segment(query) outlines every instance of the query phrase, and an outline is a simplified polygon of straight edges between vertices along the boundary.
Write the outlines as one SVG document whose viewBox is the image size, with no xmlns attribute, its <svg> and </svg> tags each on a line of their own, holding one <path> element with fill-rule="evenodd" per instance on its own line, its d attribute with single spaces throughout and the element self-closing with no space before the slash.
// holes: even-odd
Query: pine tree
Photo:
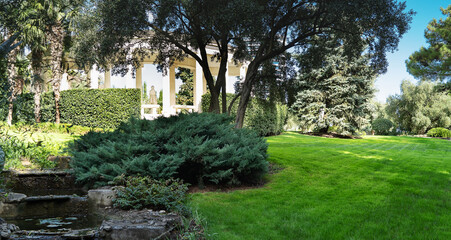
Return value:
<svg viewBox="0 0 451 240">
<path fill-rule="evenodd" d="M 296 100 L 292 107 L 292 111 L 297 114 L 300 121 L 307 126 L 314 126 L 317 131 L 324 133 L 332 126 L 337 127 L 345 131 L 353 133 L 367 126 L 371 117 L 373 106 L 370 101 L 374 95 L 374 90 L 373 85 L 376 74 L 370 66 L 368 56 L 361 56 L 352 60 L 343 56 L 343 47 L 335 47 L 323 49 L 318 48 L 298 56 L 301 66 L 302 73 L 298 76 L 297 83 L 299 88 Z M 314 59 L 318 56 L 317 51 L 327 51 L 330 53 L 321 59 Z"/>
</svg>

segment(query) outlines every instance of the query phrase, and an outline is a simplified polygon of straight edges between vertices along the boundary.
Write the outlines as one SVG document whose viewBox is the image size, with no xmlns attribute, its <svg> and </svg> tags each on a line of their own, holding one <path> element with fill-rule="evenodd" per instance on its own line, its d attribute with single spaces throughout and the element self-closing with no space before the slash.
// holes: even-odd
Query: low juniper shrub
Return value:
<svg viewBox="0 0 451 240">
<path fill-rule="evenodd" d="M 170 212 L 177 212 L 183 215 L 189 214 L 189 210 L 186 206 L 188 185 L 183 183 L 181 180 L 172 179 L 164 180 L 156 180 L 149 177 L 135 176 L 127 176 L 122 175 L 113 180 L 116 185 L 123 186 L 117 188 L 116 196 L 113 200 L 113 207 L 120 208 L 125 210 L 134 209 L 142 209 L 146 208 L 154 210 L 164 210 Z"/>
<path fill-rule="evenodd" d="M 235 129 L 231 118 L 225 115 L 206 113 L 193 113 L 163 118 L 159 118 L 153 121 L 133 119 L 120 125 L 116 130 L 109 132 L 90 132 L 82 136 L 69 145 L 69 150 L 73 156 L 71 163 L 78 181 L 89 187 L 105 185 L 116 177 L 122 175 L 131 176 L 135 175 L 148 176 L 157 179 L 179 178 L 188 183 L 196 184 L 201 187 L 205 184 L 218 184 L 237 185 L 243 183 L 259 182 L 268 169 L 267 154 L 267 144 L 263 138 L 258 136 L 256 132 L 249 129 Z"/>
</svg>

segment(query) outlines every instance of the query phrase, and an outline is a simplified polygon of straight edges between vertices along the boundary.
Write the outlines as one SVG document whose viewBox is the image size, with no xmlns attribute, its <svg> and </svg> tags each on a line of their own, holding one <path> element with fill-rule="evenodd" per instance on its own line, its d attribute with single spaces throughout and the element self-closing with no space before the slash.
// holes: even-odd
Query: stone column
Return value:
<svg viewBox="0 0 451 240">
<path fill-rule="evenodd" d="M 170 102 L 171 106 L 170 111 L 171 109 L 171 114 L 175 113 L 173 110 L 172 106 L 175 105 L 176 105 L 176 97 L 175 80 L 175 66 L 171 66 L 169 70 L 170 84 Z"/>
<path fill-rule="evenodd" d="M 171 110 L 170 101 L 170 72 L 168 68 L 166 71 L 166 76 L 163 72 L 163 78 L 162 76 L 163 84 L 163 108 L 162 112 L 164 116 L 169 116 L 171 113 L 170 108 Z"/>
<path fill-rule="evenodd" d="M 93 65 L 92 69 L 91 69 L 89 74 L 90 76 L 90 88 L 93 89 L 98 89 L 99 87 L 99 72 L 97 66 L 98 65 Z"/>
<path fill-rule="evenodd" d="M 142 66 L 140 66 L 136 69 L 135 80 L 136 84 L 136 88 L 142 89 Z"/>
<path fill-rule="evenodd" d="M 196 60 L 196 67 L 194 73 L 194 106 L 196 107 L 196 111 L 198 112 L 202 112 L 201 105 L 202 96 L 204 93 L 204 83 L 203 72 L 202 68 L 198 62 Z"/>
</svg>

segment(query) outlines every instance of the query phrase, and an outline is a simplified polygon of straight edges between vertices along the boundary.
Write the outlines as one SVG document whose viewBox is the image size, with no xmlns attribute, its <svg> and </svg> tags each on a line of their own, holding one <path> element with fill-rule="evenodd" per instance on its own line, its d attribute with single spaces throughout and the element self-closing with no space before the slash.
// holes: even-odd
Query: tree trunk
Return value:
<svg viewBox="0 0 451 240">
<path fill-rule="evenodd" d="M 63 74 L 61 65 L 63 52 L 63 48 L 64 30 L 60 21 L 50 27 L 50 44 L 51 64 L 51 68 L 52 76 L 51 83 L 53 88 L 55 99 L 55 123 L 60 124 L 60 111 L 59 107 L 60 93 L 60 89 L 62 74 Z"/>
<path fill-rule="evenodd" d="M 219 93 L 218 92 L 214 90 L 210 90 L 210 94 L 211 96 L 210 101 L 209 112 L 220 113 L 219 97 Z"/>
<path fill-rule="evenodd" d="M 35 120 L 38 124 L 41 121 L 40 116 L 41 101 L 40 100 L 42 91 L 42 87 L 43 83 L 41 76 L 42 72 L 42 68 L 41 64 L 43 56 L 43 52 L 38 50 L 33 50 L 32 53 L 32 63 L 33 77 L 32 90 L 34 93 L 34 108 Z"/>
<path fill-rule="evenodd" d="M 12 125 L 13 114 L 14 106 L 14 102 L 16 98 L 17 94 L 17 89 L 18 85 L 16 80 L 17 76 L 16 67 L 17 56 L 20 50 L 17 46 L 16 48 L 10 51 L 8 55 L 8 68 L 7 66 L 8 74 L 8 83 L 9 87 L 8 92 L 9 96 L 8 97 L 8 110 L 7 123 L 8 125 Z"/>
<path fill-rule="evenodd" d="M 244 124 L 244 122 L 245 114 L 250 97 L 254 80 L 257 74 L 258 70 L 255 63 L 251 62 L 249 65 L 243 85 L 242 84 L 241 96 L 237 112 L 235 129 L 236 128 L 242 128 Z"/>
</svg>

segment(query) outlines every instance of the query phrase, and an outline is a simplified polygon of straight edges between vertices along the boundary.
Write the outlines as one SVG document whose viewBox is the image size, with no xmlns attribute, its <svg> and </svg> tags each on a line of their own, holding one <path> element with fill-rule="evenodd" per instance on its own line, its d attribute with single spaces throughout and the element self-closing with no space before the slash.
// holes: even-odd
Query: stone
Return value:
<svg viewBox="0 0 451 240">
<path fill-rule="evenodd" d="M 19 230 L 21 229 L 20 228 L 13 224 L 3 223 L 0 225 L 0 232 L 1 238 L 9 239 L 10 235 Z"/>
<path fill-rule="evenodd" d="M 12 192 L 8 193 L 4 202 L 7 203 L 16 203 L 20 202 L 28 196 L 26 195 L 21 193 L 17 193 Z"/>
<path fill-rule="evenodd" d="M 52 156 L 52 155 L 48 157 L 48 160 L 54 162 L 56 165 L 56 169 L 70 169 L 70 165 L 71 157 L 69 156 Z"/>
<path fill-rule="evenodd" d="M 117 211 L 114 216 L 109 216 L 111 219 L 103 221 L 99 229 L 99 236 L 105 240 L 115 240 L 132 239 L 136 240 L 161 239 L 170 239 L 172 235 L 171 234 L 179 228 L 182 223 L 180 217 L 172 214 L 162 215 L 156 212 L 145 210 L 137 211 L 132 210 L 132 211 Z"/>
<path fill-rule="evenodd" d="M 113 205 L 112 201 L 116 196 L 116 194 L 113 188 L 102 188 L 98 189 L 93 189 L 88 191 L 88 198 L 90 205 L 97 207 L 110 207 Z"/>
</svg>

